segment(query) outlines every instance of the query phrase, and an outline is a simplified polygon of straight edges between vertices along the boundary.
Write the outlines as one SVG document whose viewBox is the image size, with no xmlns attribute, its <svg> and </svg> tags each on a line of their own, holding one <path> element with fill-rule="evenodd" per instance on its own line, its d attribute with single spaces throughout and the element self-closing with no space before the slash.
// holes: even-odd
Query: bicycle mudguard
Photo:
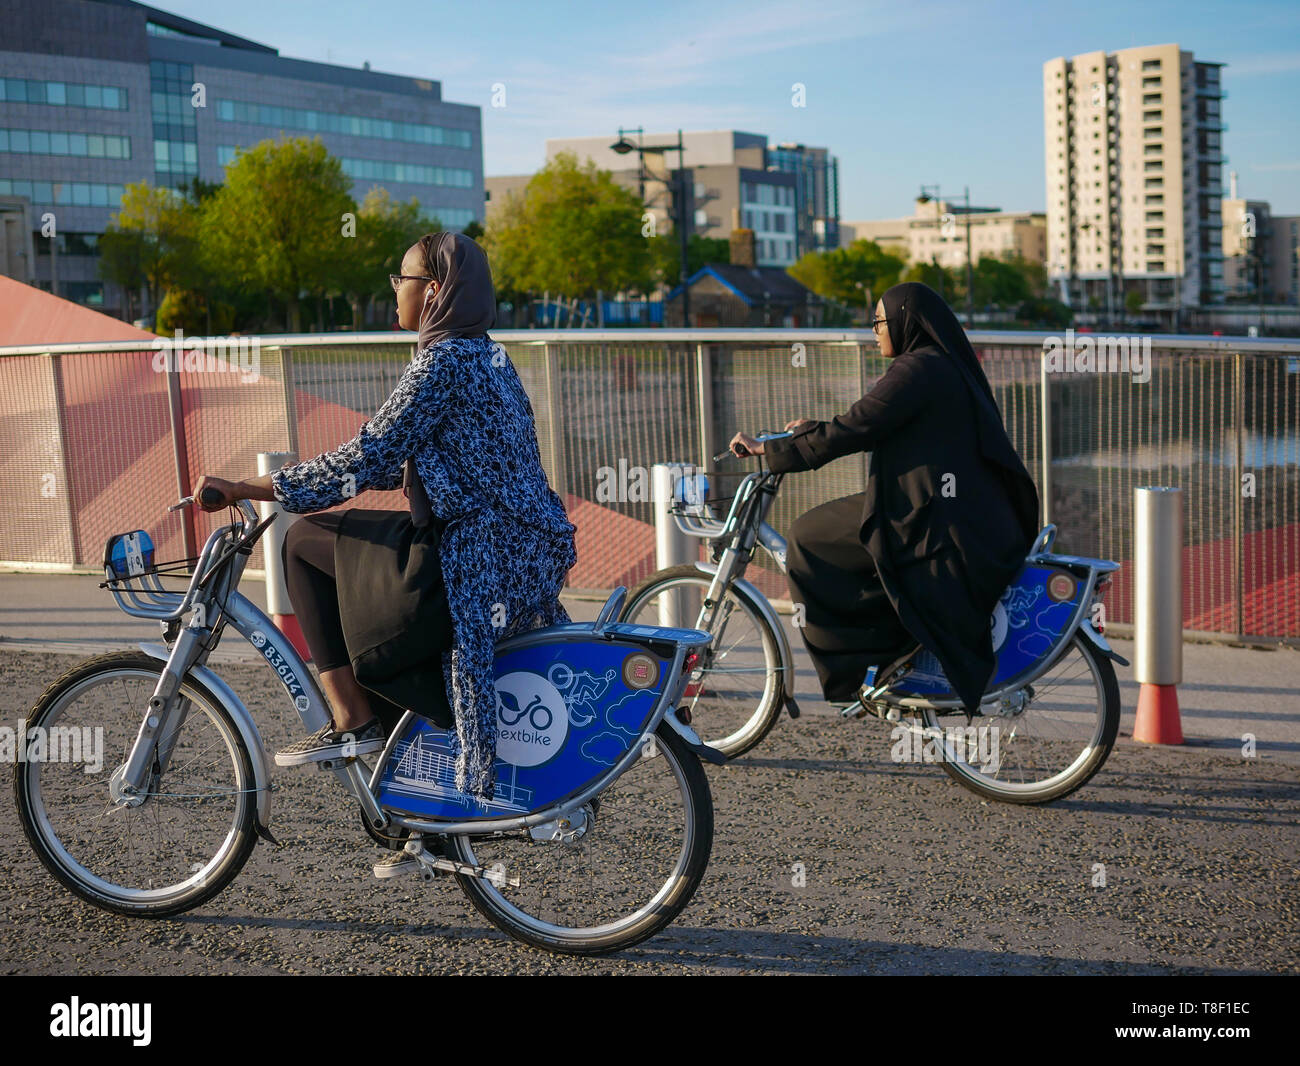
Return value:
<svg viewBox="0 0 1300 1066">
<path fill-rule="evenodd" d="M 1130 662 L 1112 649 L 1104 637 L 1094 629 L 1090 622 L 1086 620 L 1079 627 L 1080 631 L 1099 652 L 1123 666 L 1131 666 Z"/>
<path fill-rule="evenodd" d="M 1092 569 L 1086 577 L 1042 558 L 1038 561 L 1026 563 L 996 604 L 991 619 L 996 666 L 985 692 L 994 691 L 1033 673 L 1039 665 L 1053 661 L 1084 619 L 1096 576 Z M 902 696 L 952 698 L 954 694 L 935 655 L 924 649 L 913 658 L 911 671 L 892 685 L 889 692 Z"/>
<path fill-rule="evenodd" d="M 256 830 L 261 837 L 277 844 L 268 829 L 271 792 L 270 762 L 261 738 L 249 712 L 237 695 L 223 679 L 205 666 L 194 665 L 187 673 L 197 681 L 207 687 L 232 717 L 251 756 L 257 793 Z M 147 655 L 166 663 L 170 656 L 169 650 L 162 644 L 143 642 L 138 645 Z"/>
<path fill-rule="evenodd" d="M 396 813 L 441 820 L 459 821 L 529 815 L 577 796 L 629 761 L 667 710 L 685 683 L 681 648 L 707 644 L 707 633 L 612 622 L 597 634 L 590 623 L 572 623 L 526 633 L 496 655 L 498 753 L 494 799 L 484 806 L 455 788 L 450 733 L 413 714 L 386 747 L 375 796 L 382 807 Z"/>
</svg>

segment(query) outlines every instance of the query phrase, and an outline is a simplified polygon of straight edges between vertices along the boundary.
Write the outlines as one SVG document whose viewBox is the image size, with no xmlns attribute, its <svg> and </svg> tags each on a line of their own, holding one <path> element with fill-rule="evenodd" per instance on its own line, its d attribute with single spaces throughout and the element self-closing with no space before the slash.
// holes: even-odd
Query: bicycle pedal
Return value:
<svg viewBox="0 0 1300 1066">
<path fill-rule="evenodd" d="M 861 720 L 867 717 L 874 717 L 882 720 L 896 723 L 901 721 L 902 713 L 900 708 L 875 701 L 868 701 L 860 697 L 857 702 L 846 707 L 840 712 L 842 718 L 854 720 Z"/>
<path fill-rule="evenodd" d="M 356 761 L 356 756 L 320 760 L 314 763 L 322 771 L 346 768 L 351 763 Z"/>
</svg>

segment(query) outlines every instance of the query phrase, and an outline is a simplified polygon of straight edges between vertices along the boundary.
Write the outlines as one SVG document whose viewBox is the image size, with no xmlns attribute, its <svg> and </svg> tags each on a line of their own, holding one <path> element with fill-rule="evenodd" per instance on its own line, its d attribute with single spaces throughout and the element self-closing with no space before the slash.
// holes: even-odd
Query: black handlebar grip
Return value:
<svg viewBox="0 0 1300 1066">
<path fill-rule="evenodd" d="M 223 498 L 221 492 L 214 488 L 209 486 L 204 488 L 200 494 L 200 501 L 205 507 L 214 508 L 220 505 Z"/>
</svg>

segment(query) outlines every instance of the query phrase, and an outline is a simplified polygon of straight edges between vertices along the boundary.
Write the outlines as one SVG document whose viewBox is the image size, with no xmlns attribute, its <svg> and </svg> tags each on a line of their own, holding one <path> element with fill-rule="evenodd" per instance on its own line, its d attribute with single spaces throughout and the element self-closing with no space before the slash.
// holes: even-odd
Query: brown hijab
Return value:
<svg viewBox="0 0 1300 1066">
<path fill-rule="evenodd" d="M 436 296 L 422 308 L 418 337 L 419 351 L 447 338 L 485 336 L 495 322 L 496 300 L 487 257 L 481 246 L 463 233 L 443 231 L 421 237 L 418 243 L 423 253 L 426 274 L 439 282 Z M 403 489 L 409 500 L 413 525 L 422 528 L 428 524 L 432 515 L 430 504 L 412 457 L 404 463 Z"/>
<path fill-rule="evenodd" d="M 484 336 L 495 323 L 496 299 L 487 257 L 481 246 L 462 232 L 443 232 L 423 236 L 418 243 L 423 252 L 426 274 L 439 282 L 438 293 L 423 307 L 419 328 L 419 346 L 421 350 L 434 343 L 448 338 Z"/>
</svg>

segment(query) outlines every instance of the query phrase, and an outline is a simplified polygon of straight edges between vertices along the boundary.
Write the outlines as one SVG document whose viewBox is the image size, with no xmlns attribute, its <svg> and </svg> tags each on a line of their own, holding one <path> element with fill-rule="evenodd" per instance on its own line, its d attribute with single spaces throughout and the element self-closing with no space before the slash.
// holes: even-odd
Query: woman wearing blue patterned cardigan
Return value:
<svg viewBox="0 0 1300 1066">
<path fill-rule="evenodd" d="M 294 523 L 286 539 L 287 577 L 295 609 L 333 709 L 333 721 L 319 733 L 280 752 L 276 762 L 291 765 L 331 758 L 345 749 L 357 755 L 380 750 L 386 737 L 370 693 L 359 685 L 351 662 L 362 649 L 345 647 L 349 618 L 380 619 L 392 607 L 363 596 L 350 603 L 342 573 L 363 558 L 369 567 L 387 551 L 393 573 L 405 565 L 412 538 L 420 539 L 426 505 L 438 536 L 433 545 L 446 594 L 450 648 L 443 656 L 447 701 L 454 711 L 457 787 L 483 800 L 492 796 L 496 733 L 494 643 L 520 631 L 570 620 L 558 598 L 565 575 L 575 560 L 574 529 L 542 469 L 531 407 L 511 360 L 486 332 L 495 320 L 495 298 L 485 254 L 473 240 L 457 232 L 427 235 L 405 254 L 401 275 L 392 275 L 401 327 L 419 330 L 419 349 L 386 402 L 350 441 L 332 451 L 252 480 L 235 483 L 204 477 L 194 488 L 215 487 L 223 494 L 219 508 L 238 498 L 277 500 L 287 511 L 306 514 L 333 507 L 368 489 L 395 489 L 407 481 L 413 514 L 396 536 L 376 539 L 370 529 L 392 525 L 392 514 L 354 509 L 335 515 L 312 516 Z M 329 602 L 335 576 L 340 575 L 336 602 Z"/>
</svg>

